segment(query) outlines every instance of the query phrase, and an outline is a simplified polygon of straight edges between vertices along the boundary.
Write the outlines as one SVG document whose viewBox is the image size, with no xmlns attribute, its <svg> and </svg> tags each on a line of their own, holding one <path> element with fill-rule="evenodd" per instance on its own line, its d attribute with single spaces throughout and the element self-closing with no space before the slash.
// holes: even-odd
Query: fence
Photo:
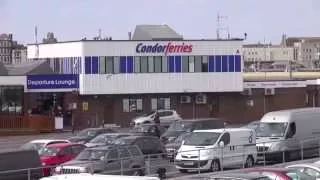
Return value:
<svg viewBox="0 0 320 180">
<path fill-rule="evenodd" d="M 84 161 L 84 163 L 64 164 L 57 167 L 55 166 L 44 166 L 36 168 L 23 169 L 8 171 L 1 171 L 0 174 L 1 179 L 13 174 L 19 174 L 29 180 L 40 178 L 44 172 L 51 172 L 56 171 L 57 174 L 82 173 L 97 173 L 108 174 L 131 175 L 135 175 L 160 176 L 160 178 L 165 178 L 165 175 L 177 173 L 176 166 L 182 172 L 189 170 L 196 171 L 201 174 L 204 170 L 221 171 L 227 170 L 236 166 L 241 169 L 244 168 L 248 168 L 254 165 L 261 166 L 269 166 L 268 159 L 273 156 L 280 164 L 294 160 L 301 160 L 308 158 L 319 157 L 320 153 L 320 137 L 296 141 L 290 140 L 280 141 L 270 141 L 265 143 L 241 145 L 227 146 L 216 148 L 203 148 L 199 145 L 197 150 L 174 152 L 171 151 L 167 154 L 157 154 L 140 157 L 112 159 L 98 159 L 95 161 Z M 178 155 L 172 162 L 169 157 L 178 153 Z M 252 158 L 252 163 L 251 165 L 247 158 Z M 217 166 L 212 166 L 215 161 Z M 290 147 L 286 149 L 282 147 Z"/>
</svg>

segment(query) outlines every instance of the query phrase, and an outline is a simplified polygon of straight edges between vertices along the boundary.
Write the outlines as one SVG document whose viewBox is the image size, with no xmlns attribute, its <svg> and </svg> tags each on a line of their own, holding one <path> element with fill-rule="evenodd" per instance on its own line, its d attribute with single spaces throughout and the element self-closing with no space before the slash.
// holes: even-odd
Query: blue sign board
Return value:
<svg viewBox="0 0 320 180">
<path fill-rule="evenodd" d="M 27 89 L 75 89 L 79 88 L 79 76 L 76 74 L 56 74 L 54 75 L 27 75 Z"/>
</svg>

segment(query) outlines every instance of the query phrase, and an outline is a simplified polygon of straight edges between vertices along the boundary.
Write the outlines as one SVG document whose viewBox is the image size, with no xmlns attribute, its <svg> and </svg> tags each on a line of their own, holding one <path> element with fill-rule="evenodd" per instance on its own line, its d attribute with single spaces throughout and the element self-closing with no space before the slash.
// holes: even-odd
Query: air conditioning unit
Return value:
<svg viewBox="0 0 320 180">
<path fill-rule="evenodd" d="M 204 94 L 198 94 L 200 95 L 196 95 L 196 99 L 195 100 L 196 104 L 206 104 L 207 102 L 207 96 Z"/>
<path fill-rule="evenodd" d="M 274 95 L 275 93 L 275 89 L 273 88 L 265 88 L 265 95 L 269 96 L 270 95 Z"/>
<path fill-rule="evenodd" d="M 180 103 L 182 104 L 191 103 L 191 97 L 189 96 L 180 96 Z"/>
<path fill-rule="evenodd" d="M 243 95 L 247 96 L 251 96 L 252 94 L 252 89 L 250 88 L 245 88 L 242 93 Z"/>
</svg>

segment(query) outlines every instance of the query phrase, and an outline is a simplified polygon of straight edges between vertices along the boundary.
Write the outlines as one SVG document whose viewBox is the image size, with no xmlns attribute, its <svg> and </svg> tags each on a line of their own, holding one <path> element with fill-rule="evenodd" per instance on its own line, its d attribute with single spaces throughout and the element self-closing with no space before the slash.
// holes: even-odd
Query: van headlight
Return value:
<svg viewBox="0 0 320 180">
<path fill-rule="evenodd" d="M 279 143 L 274 143 L 276 144 L 272 144 L 269 148 L 269 151 L 276 152 L 276 151 L 280 151 L 281 146 L 280 145 Z"/>
</svg>

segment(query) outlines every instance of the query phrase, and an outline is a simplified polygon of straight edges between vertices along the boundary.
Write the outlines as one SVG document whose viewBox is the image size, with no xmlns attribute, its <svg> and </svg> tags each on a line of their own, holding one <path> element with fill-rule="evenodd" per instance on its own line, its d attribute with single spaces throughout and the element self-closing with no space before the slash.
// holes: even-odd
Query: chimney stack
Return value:
<svg viewBox="0 0 320 180">
<path fill-rule="evenodd" d="M 129 40 L 132 40 L 132 33 L 130 32 L 128 32 L 128 36 Z"/>
</svg>

